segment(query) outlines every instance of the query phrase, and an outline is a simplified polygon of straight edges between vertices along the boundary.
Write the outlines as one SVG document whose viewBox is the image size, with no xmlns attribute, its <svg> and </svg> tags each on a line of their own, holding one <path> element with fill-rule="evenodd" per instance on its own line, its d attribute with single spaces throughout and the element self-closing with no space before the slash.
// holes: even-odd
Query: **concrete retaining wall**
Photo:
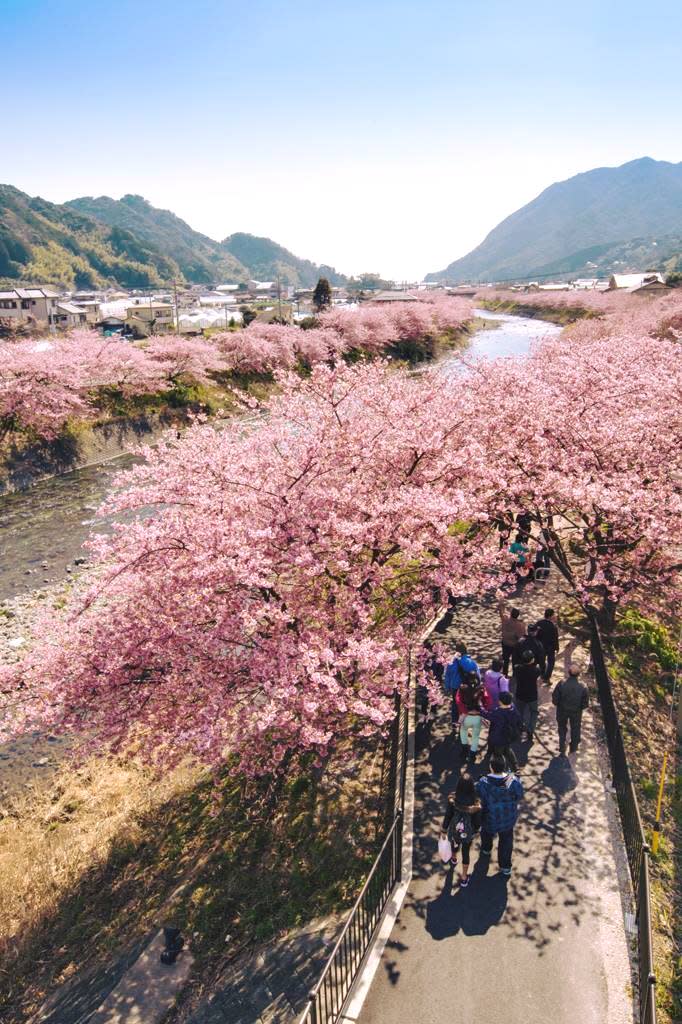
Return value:
<svg viewBox="0 0 682 1024">
<path fill-rule="evenodd" d="M 48 443 L 38 443 L 11 454 L 0 469 L 0 494 L 27 488 L 40 479 L 68 472 L 95 463 L 102 462 L 134 449 L 137 444 L 151 441 L 169 427 L 186 424 L 186 410 L 170 410 L 166 412 L 143 415 L 130 419 L 120 419 L 83 429 L 77 436 L 64 438 Z"/>
</svg>

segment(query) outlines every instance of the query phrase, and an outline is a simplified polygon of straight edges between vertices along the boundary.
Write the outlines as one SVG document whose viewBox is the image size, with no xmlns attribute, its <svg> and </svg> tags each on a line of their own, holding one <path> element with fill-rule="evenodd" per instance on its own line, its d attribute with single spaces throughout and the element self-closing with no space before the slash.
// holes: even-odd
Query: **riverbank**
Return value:
<svg viewBox="0 0 682 1024">
<path fill-rule="evenodd" d="M 492 312 L 501 313 L 532 319 L 541 319 L 560 326 L 567 326 L 581 319 L 601 316 L 599 312 L 580 305 L 572 306 L 554 307 L 537 304 L 533 304 L 531 299 L 524 301 L 493 299 L 488 299 L 478 296 L 476 300 L 480 307 Z"/>
<path fill-rule="evenodd" d="M 28 489 L 40 481 L 106 462 L 133 451 L 142 443 L 153 443 L 166 429 L 183 429 L 193 414 L 200 412 L 210 417 L 216 415 L 229 416 L 241 412 L 238 394 L 264 401 L 277 387 L 273 372 L 232 373 L 217 374 L 210 384 L 176 388 L 170 397 L 152 394 L 125 401 L 119 401 L 109 410 L 104 410 L 96 421 L 72 421 L 55 439 L 30 441 L 18 435 L 11 446 L 0 447 L 0 496 Z M 476 316 L 456 329 L 414 340 L 394 342 L 385 353 L 399 367 L 432 362 L 451 352 L 466 347 L 475 333 L 490 328 L 490 322 Z M 364 357 L 358 352 L 347 354 L 350 361 Z M 299 373 L 308 373 L 306 366 L 298 366 Z"/>
</svg>

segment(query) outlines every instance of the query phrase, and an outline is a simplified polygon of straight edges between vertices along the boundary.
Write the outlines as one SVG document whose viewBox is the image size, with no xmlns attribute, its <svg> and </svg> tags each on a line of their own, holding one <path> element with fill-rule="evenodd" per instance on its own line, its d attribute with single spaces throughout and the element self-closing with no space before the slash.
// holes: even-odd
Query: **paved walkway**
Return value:
<svg viewBox="0 0 682 1024">
<path fill-rule="evenodd" d="M 447 709 L 441 709 L 434 724 L 420 726 L 417 737 L 415 845 L 412 883 L 359 1018 L 360 1024 L 571 1024 L 632 1024 L 631 966 L 625 924 L 629 895 L 629 884 L 615 805 L 603 770 L 608 756 L 594 734 L 599 712 L 585 714 L 582 746 L 570 763 L 558 757 L 558 739 L 549 693 L 545 690 L 535 745 L 519 744 L 522 781 L 527 792 L 516 833 L 513 874 L 508 883 L 498 871 L 496 857 L 479 859 L 478 839 L 472 850 L 472 876 L 468 889 L 460 890 L 437 856 L 437 840 L 448 793 L 454 789 L 460 768 L 459 744 L 451 733 Z M 498 651 L 498 619 L 496 605 L 462 604 L 445 636 L 448 644 L 462 638 L 484 666 Z M 515 600 L 528 622 L 541 617 L 546 603 L 561 604 L 552 580 Z M 586 666 L 586 653 L 568 648 L 564 639 L 552 682 L 558 682 L 571 655 Z"/>
</svg>

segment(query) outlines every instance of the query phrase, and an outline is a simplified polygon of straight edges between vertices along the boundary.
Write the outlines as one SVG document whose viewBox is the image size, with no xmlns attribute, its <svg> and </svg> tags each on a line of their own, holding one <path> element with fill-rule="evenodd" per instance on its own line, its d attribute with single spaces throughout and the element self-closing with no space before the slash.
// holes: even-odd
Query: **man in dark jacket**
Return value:
<svg viewBox="0 0 682 1024">
<path fill-rule="evenodd" d="M 537 625 L 532 624 L 527 627 L 527 636 L 520 640 L 517 649 L 517 659 L 522 662 L 525 651 L 530 650 L 535 661 L 539 667 L 542 675 L 545 676 L 546 655 L 545 648 L 539 637 Z"/>
<path fill-rule="evenodd" d="M 515 701 L 527 734 L 527 740 L 530 745 L 533 741 L 538 715 L 538 683 L 541 673 L 531 651 L 526 651 L 521 662 L 516 668 L 514 673 L 516 682 Z"/>
<path fill-rule="evenodd" d="M 520 738 L 522 727 L 521 717 L 513 703 L 510 692 L 502 692 L 499 697 L 499 703 L 497 707 L 489 711 L 481 711 L 482 715 L 489 721 L 488 750 L 491 755 L 502 755 L 508 768 L 513 772 L 518 771 L 518 763 L 512 744 Z"/>
<path fill-rule="evenodd" d="M 481 801 L 482 813 L 481 854 L 487 856 L 491 855 L 494 836 L 498 836 L 498 862 L 502 875 L 509 876 L 511 872 L 513 845 L 513 831 L 518 815 L 518 804 L 523 795 L 523 786 L 517 777 L 506 770 L 504 758 L 495 753 L 491 759 L 491 772 L 476 783 L 476 790 Z"/>
<path fill-rule="evenodd" d="M 537 636 L 544 648 L 546 660 L 543 675 L 546 683 L 550 682 L 555 663 L 556 655 L 559 649 L 559 637 L 556 623 L 555 612 L 553 608 L 547 608 L 544 614 L 544 618 L 537 623 Z"/>
<path fill-rule="evenodd" d="M 581 724 L 582 714 L 589 702 L 588 688 L 579 680 L 579 670 L 577 666 L 571 664 L 568 677 L 557 685 L 552 694 L 552 700 L 556 708 L 556 716 L 558 728 L 561 755 L 565 755 L 567 727 L 570 721 L 570 752 L 576 752 L 581 738 Z"/>
</svg>

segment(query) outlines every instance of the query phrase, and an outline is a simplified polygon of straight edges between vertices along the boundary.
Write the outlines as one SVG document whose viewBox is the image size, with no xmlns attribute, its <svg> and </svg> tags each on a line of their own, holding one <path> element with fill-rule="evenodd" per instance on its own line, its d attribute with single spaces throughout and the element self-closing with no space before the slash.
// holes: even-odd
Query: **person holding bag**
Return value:
<svg viewBox="0 0 682 1024">
<path fill-rule="evenodd" d="M 481 805 L 476 793 L 473 778 L 466 773 L 459 777 L 454 793 L 450 795 L 442 826 L 439 848 L 446 849 L 445 843 L 449 843 L 451 848 L 450 864 L 456 868 L 458 852 L 461 848 L 462 869 L 459 875 L 460 888 L 466 888 L 468 884 L 468 872 L 470 861 L 470 850 L 474 837 L 481 829 Z"/>
</svg>

